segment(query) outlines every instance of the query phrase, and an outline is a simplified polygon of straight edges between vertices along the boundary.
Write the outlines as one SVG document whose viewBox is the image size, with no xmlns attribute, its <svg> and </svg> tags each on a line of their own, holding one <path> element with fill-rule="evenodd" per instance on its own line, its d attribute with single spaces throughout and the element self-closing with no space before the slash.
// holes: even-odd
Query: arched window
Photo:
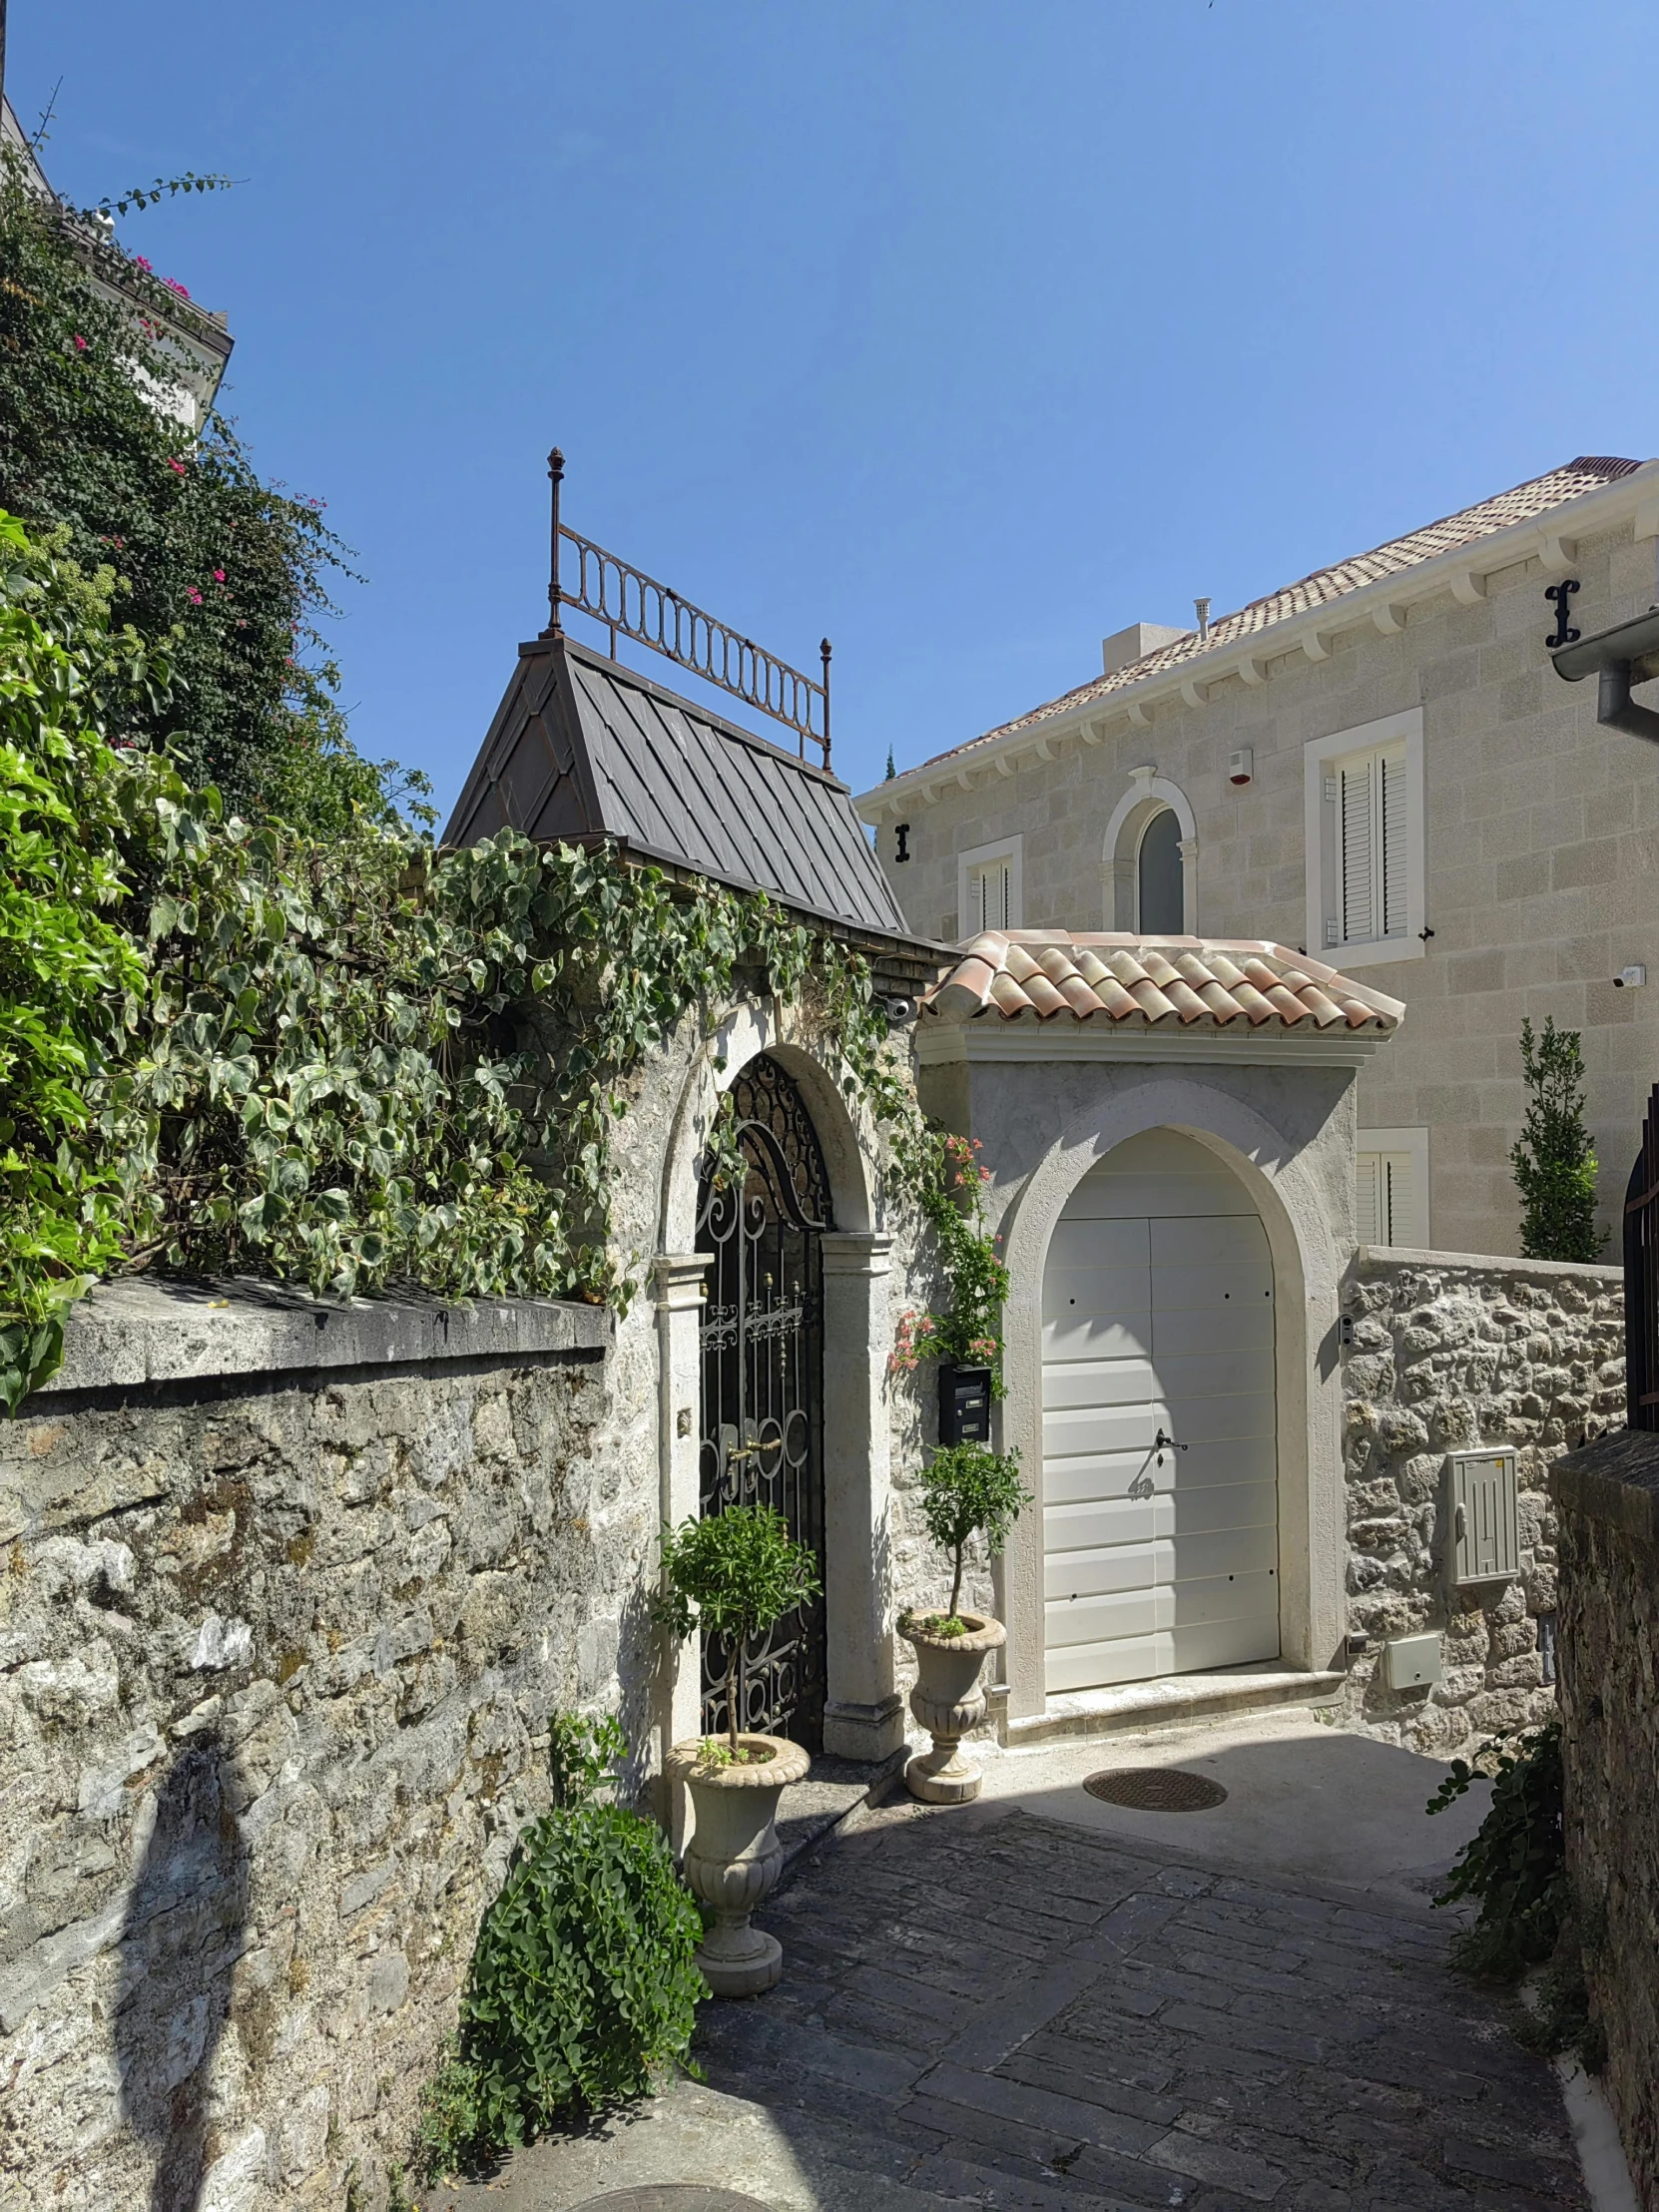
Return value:
<svg viewBox="0 0 1659 2212">
<path fill-rule="evenodd" d="M 1144 934 L 1182 934 L 1185 908 L 1180 823 L 1173 809 L 1165 806 L 1152 816 L 1141 834 L 1136 856 L 1136 928 Z"/>
</svg>

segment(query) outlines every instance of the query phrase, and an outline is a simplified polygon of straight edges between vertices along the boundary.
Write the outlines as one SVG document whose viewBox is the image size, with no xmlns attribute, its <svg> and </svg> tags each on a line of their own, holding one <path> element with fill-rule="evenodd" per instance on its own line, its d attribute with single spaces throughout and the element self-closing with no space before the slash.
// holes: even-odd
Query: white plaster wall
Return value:
<svg viewBox="0 0 1659 2212">
<path fill-rule="evenodd" d="M 1016 1448 L 1033 1502 L 1018 1524 L 997 1578 L 999 1607 L 1009 1632 L 1006 1662 L 1011 1715 L 1043 1711 L 1041 1293 L 1049 1236 L 1075 1184 L 1117 1144 L 1149 1128 L 1173 1127 L 1205 1144 L 1237 1173 L 1265 1221 L 1277 1279 L 1282 1646 L 1287 1661 L 1315 1669 L 1333 1665 L 1346 1631 L 1344 1584 L 1346 1552 L 1337 1318 L 1341 1273 L 1353 1244 L 1354 1082 L 1351 1068 L 1235 1066 L 1218 1057 L 1216 1064 L 991 1062 L 923 1071 L 923 1100 L 980 1139 L 993 1179 L 988 1195 L 1013 1285 L 1006 1314 L 1005 1397 L 1000 1414 L 1002 1448 Z"/>
</svg>

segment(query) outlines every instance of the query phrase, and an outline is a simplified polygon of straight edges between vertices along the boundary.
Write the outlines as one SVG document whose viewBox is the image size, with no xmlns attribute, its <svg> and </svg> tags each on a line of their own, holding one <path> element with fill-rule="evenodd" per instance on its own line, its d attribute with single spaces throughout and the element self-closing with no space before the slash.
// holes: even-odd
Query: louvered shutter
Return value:
<svg viewBox="0 0 1659 2212">
<path fill-rule="evenodd" d="M 1325 935 L 1330 948 L 1407 934 L 1407 767 L 1403 751 L 1388 750 L 1355 756 L 1336 765 L 1326 780 L 1326 798 L 1333 818 L 1329 848 L 1334 864 L 1334 912 L 1328 913 Z"/>
<path fill-rule="evenodd" d="M 1357 1242 L 1382 1247 L 1405 1245 L 1415 1241 L 1413 1225 L 1418 1217 L 1412 1156 L 1406 1152 L 1360 1151 L 1357 1155 Z"/>
<path fill-rule="evenodd" d="M 1379 781 L 1382 823 L 1381 843 L 1382 875 L 1380 906 L 1381 935 L 1386 936 L 1405 935 L 1407 927 L 1406 886 L 1406 763 L 1403 755 L 1384 754 L 1379 762 Z"/>
<path fill-rule="evenodd" d="M 1006 929 L 1009 925 L 1009 899 L 1011 870 L 1009 862 L 1001 859 L 974 867 L 969 873 L 970 933 L 988 929 Z"/>
</svg>

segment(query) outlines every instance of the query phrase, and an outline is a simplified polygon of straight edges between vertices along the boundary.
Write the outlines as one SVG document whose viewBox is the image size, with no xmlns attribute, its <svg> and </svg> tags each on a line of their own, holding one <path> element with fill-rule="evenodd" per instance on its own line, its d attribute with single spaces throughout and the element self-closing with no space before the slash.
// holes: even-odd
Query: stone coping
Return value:
<svg viewBox="0 0 1659 2212">
<path fill-rule="evenodd" d="M 1537 1280 L 1588 1278 L 1603 1283 L 1623 1285 L 1623 1267 L 1593 1263 L 1556 1262 L 1508 1256 L 1481 1255 L 1395 1247 L 1382 1248 L 1359 1245 L 1356 1250 L 1356 1266 L 1362 1274 L 1396 1267 L 1506 1275 Z"/>
<path fill-rule="evenodd" d="M 328 1302 L 289 1285 L 239 1279 L 217 1283 L 124 1280 L 97 1287 L 70 1312 L 63 1365 L 45 1385 L 45 1394 L 267 1373 L 318 1371 L 479 1358 L 509 1366 L 518 1357 L 605 1349 L 612 1340 L 612 1317 L 607 1309 L 570 1302 L 489 1299 L 466 1303 L 411 1297 Z"/>
<path fill-rule="evenodd" d="M 1593 1442 L 1552 1462 L 1548 1485 L 1559 1509 L 1610 1523 L 1625 1534 L 1659 1547 L 1659 1432 L 1625 1428 L 1611 1430 Z"/>
</svg>

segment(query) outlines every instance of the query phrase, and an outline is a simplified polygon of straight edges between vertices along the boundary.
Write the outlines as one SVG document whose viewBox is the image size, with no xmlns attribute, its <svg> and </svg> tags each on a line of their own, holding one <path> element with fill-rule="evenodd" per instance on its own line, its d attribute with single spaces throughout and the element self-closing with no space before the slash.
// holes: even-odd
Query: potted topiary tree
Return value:
<svg viewBox="0 0 1659 2212">
<path fill-rule="evenodd" d="M 982 1535 L 992 1556 L 1003 1550 L 1008 1532 L 1030 1496 L 1018 1479 L 1018 1453 L 995 1454 L 971 1443 L 938 1448 L 921 1476 L 924 1521 L 931 1540 L 951 1558 L 952 1580 L 948 1612 L 923 1615 L 905 1613 L 897 1627 L 915 1651 L 919 1676 L 910 1696 L 910 1711 L 932 1736 L 931 1750 L 911 1757 L 904 1778 L 912 1795 L 927 1803 L 960 1804 L 978 1796 L 982 1781 L 981 1770 L 960 1752 L 960 1739 L 982 1721 L 988 1700 L 978 1682 L 985 1655 L 1006 1641 L 1000 1621 L 959 1610 L 966 1548 L 975 1535 Z"/>
<path fill-rule="evenodd" d="M 689 1790 L 696 1824 L 682 1856 L 686 1881 L 713 1918 L 696 1958 L 710 1989 L 718 1996 L 753 1995 L 773 1986 L 781 1976 L 783 1952 L 778 1939 L 752 1926 L 750 1916 L 775 1886 L 784 1861 L 774 1822 L 783 1789 L 809 1773 L 810 1755 L 788 1739 L 743 1731 L 747 1642 L 820 1592 L 814 1553 L 791 1538 L 783 1515 L 768 1507 L 734 1507 L 662 1532 L 663 1589 L 654 1614 L 679 1639 L 700 1631 L 726 1643 L 728 1728 L 724 1738 L 700 1738 L 674 1747 L 664 1764 Z"/>
</svg>

